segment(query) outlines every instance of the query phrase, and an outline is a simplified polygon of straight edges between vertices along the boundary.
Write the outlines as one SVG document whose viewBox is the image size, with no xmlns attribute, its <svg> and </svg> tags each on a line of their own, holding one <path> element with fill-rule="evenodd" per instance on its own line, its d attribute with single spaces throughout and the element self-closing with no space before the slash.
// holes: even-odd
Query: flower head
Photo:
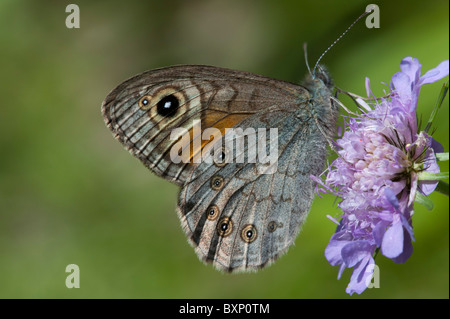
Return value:
<svg viewBox="0 0 450 319">
<path fill-rule="evenodd" d="M 411 256 L 414 237 L 412 227 L 413 204 L 417 191 L 427 196 L 436 188 L 437 182 L 418 180 L 418 173 L 425 171 L 433 173 L 439 173 L 439 167 L 436 162 L 435 152 L 442 151 L 442 147 L 425 132 L 418 132 L 416 112 L 419 93 L 422 85 L 436 81 L 448 75 L 449 71 L 448 59 L 421 77 L 420 73 L 421 65 L 416 58 L 406 57 L 400 65 L 401 72 L 395 73 L 389 86 L 391 91 L 387 98 L 382 98 L 371 106 L 360 100 L 361 105 L 367 110 L 361 116 L 346 119 L 343 136 L 336 141 L 339 157 L 327 168 L 325 180 L 316 179 L 322 187 L 319 191 L 331 193 L 338 196 L 343 200 L 337 205 L 344 211 L 341 220 L 325 251 L 325 256 L 331 265 L 340 265 L 338 279 L 345 268 L 353 268 L 353 273 L 346 291 L 350 294 L 363 292 L 371 280 L 374 263 L 373 254 L 380 249 L 382 254 L 397 263 L 403 263 Z M 372 95 L 368 78 L 366 82 L 367 95 Z"/>
</svg>

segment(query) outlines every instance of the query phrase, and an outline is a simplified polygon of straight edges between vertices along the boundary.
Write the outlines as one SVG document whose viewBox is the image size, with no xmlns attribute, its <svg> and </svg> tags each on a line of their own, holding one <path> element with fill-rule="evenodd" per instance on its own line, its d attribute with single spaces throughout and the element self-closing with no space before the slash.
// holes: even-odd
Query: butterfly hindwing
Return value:
<svg viewBox="0 0 450 319">
<path fill-rule="evenodd" d="M 276 170 L 267 175 L 258 170 L 258 163 L 235 163 L 237 149 L 233 149 L 234 159 L 223 167 L 203 162 L 192 172 L 191 176 L 180 192 L 178 211 L 183 228 L 200 258 L 207 262 L 211 262 L 221 270 L 231 271 L 254 270 L 265 266 L 285 252 L 294 241 L 309 211 L 313 197 L 314 185 L 309 174 L 318 174 L 323 166 L 323 158 L 308 155 L 318 155 L 323 152 L 326 144 L 322 136 L 311 120 L 302 120 L 295 116 L 295 109 L 291 109 L 278 107 L 277 111 L 257 113 L 239 124 L 239 128 L 264 128 L 268 129 L 276 127 L 278 131 L 279 154 Z M 221 185 L 214 187 L 214 178 L 222 178 Z M 246 145 L 246 151 L 256 145 Z M 267 145 L 271 144 L 267 133 Z"/>
</svg>

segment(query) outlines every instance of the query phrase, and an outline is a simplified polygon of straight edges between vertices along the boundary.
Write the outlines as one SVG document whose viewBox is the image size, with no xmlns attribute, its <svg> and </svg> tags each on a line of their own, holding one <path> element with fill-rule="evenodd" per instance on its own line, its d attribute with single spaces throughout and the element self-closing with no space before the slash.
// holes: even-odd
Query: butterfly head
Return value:
<svg viewBox="0 0 450 319">
<path fill-rule="evenodd" d="M 332 92 L 334 88 L 334 83 L 330 74 L 324 66 L 318 65 L 314 72 L 309 74 L 302 84 L 310 93 L 310 102 L 311 108 L 309 111 L 317 123 L 321 127 L 319 128 L 326 137 L 329 138 L 335 134 L 336 122 L 339 112 L 338 105 L 332 102 Z"/>
<path fill-rule="evenodd" d="M 302 84 L 311 92 L 314 98 L 323 97 L 329 97 L 334 87 L 334 83 L 332 78 L 325 66 L 319 65 L 314 73 L 309 73 Z"/>
<path fill-rule="evenodd" d="M 313 80 L 322 82 L 322 84 L 326 86 L 329 90 L 332 90 L 334 87 L 334 83 L 332 78 L 329 72 L 325 66 L 321 65 L 319 65 L 316 72 L 312 76 Z"/>
</svg>

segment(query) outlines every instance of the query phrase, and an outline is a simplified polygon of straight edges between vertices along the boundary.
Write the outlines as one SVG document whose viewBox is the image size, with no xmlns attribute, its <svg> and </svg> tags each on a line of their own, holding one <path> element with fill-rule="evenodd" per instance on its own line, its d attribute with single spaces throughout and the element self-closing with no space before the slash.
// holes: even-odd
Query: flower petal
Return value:
<svg viewBox="0 0 450 319">
<path fill-rule="evenodd" d="M 373 258 L 369 255 L 362 260 L 354 267 L 352 275 L 349 283 L 346 289 L 346 292 L 351 295 L 356 292 L 357 294 L 361 294 L 369 285 L 372 278 L 374 268 L 373 265 L 375 264 Z"/>
<path fill-rule="evenodd" d="M 446 60 L 442 62 L 435 68 L 430 70 L 421 77 L 419 82 L 421 86 L 422 85 L 432 83 L 441 79 L 449 74 L 449 60 Z"/>
<path fill-rule="evenodd" d="M 372 93 L 371 91 L 370 84 L 370 80 L 367 76 L 365 79 L 365 83 L 366 93 L 368 97 L 370 97 Z"/>
<path fill-rule="evenodd" d="M 403 59 L 402 60 L 400 64 L 400 68 L 402 72 L 403 73 L 407 75 L 412 83 L 416 83 L 419 79 L 420 75 L 420 71 L 422 66 L 419 62 L 417 58 L 411 57 L 407 57 Z"/>
<path fill-rule="evenodd" d="M 436 188 L 439 182 L 440 181 L 418 181 L 418 188 L 421 192 L 422 193 L 427 196 L 433 192 Z M 437 164 L 436 166 L 438 167 Z"/>
<path fill-rule="evenodd" d="M 378 222 L 374 228 L 372 233 L 377 247 L 380 247 L 382 242 L 383 237 L 386 231 L 386 230 L 390 224 L 391 223 L 381 220 L 383 221 Z"/>
<path fill-rule="evenodd" d="M 381 245 L 381 251 L 383 255 L 389 258 L 394 258 L 399 256 L 403 252 L 404 234 L 403 227 L 400 222 L 394 222 L 392 226 L 387 229 L 383 237 Z"/>
<path fill-rule="evenodd" d="M 430 136 L 431 140 L 431 146 L 435 153 L 440 153 L 444 152 L 444 147 L 438 142 L 433 138 L 431 137 Z"/>
<path fill-rule="evenodd" d="M 337 233 L 332 236 L 332 237 L 329 243 L 325 249 L 325 257 L 330 264 L 330 265 L 334 266 L 343 263 L 342 254 L 341 255 L 342 248 L 350 242 L 351 241 L 343 240 L 335 240 Z"/>
<path fill-rule="evenodd" d="M 373 245 L 370 244 L 369 241 L 363 240 L 353 241 L 353 242 L 349 243 L 342 248 L 342 258 L 347 267 L 349 268 L 353 267 L 364 258 L 367 256 L 371 256 L 374 250 Z"/>
<path fill-rule="evenodd" d="M 346 269 L 345 264 L 341 264 L 339 268 L 337 279 L 339 280 L 340 279 L 342 275 L 344 270 Z"/>
<path fill-rule="evenodd" d="M 402 264 L 407 261 L 412 254 L 413 250 L 412 241 L 411 243 L 411 238 L 406 230 L 404 230 L 404 236 L 403 249 L 402 253 L 398 256 L 394 258 L 392 258 L 393 261 L 398 264 Z"/>
<path fill-rule="evenodd" d="M 424 161 L 426 167 L 426 171 L 430 173 L 440 173 L 440 168 L 437 162 L 434 150 L 435 148 L 440 150 L 441 145 L 437 141 L 433 140 L 431 142 L 431 148 L 427 148 Z M 432 193 L 436 188 L 438 184 L 438 181 L 430 181 L 418 180 L 418 189 L 426 196 Z"/>
<path fill-rule="evenodd" d="M 404 228 L 408 233 L 412 241 L 415 241 L 415 238 L 413 232 L 413 228 L 409 221 L 402 215 L 401 216 L 401 221 Z M 409 219 L 410 221 L 412 220 L 410 219 Z"/>
<path fill-rule="evenodd" d="M 396 196 L 396 195 L 390 188 L 386 187 L 385 186 L 385 191 L 384 191 L 386 198 L 393 207 L 397 210 L 399 209 L 399 202 Z"/>
<path fill-rule="evenodd" d="M 394 74 L 392 78 L 391 85 L 397 92 L 401 97 L 406 97 L 411 95 L 411 80 L 408 74 L 402 72 L 398 72 Z"/>
</svg>

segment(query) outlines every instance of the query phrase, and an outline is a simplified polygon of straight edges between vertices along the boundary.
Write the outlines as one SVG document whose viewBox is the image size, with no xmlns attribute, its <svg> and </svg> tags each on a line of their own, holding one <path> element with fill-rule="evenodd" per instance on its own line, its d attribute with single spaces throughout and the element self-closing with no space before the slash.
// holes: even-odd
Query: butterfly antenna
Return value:
<svg viewBox="0 0 450 319">
<path fill-rule="evenodd" d="M 368 6 L 366 9 L 366 11 L 357 18 L 341 35 L 326 49 L 318 59 L 313 69 L 312 74 L 313 78 L 315 75 L 315 71 L 319 63 L 325 54 L 342 38 L 358 21 L 369 13 L 373 11 L 373 7 L 372 6 Z"/>
<path fill-rule="evenodd" d="M 306 65 L 310 75 L 312 75 L 308 60 L 307 49 L 307 44 L 306 42 L 303 44 L 304 54 Z"/>
</svg>

